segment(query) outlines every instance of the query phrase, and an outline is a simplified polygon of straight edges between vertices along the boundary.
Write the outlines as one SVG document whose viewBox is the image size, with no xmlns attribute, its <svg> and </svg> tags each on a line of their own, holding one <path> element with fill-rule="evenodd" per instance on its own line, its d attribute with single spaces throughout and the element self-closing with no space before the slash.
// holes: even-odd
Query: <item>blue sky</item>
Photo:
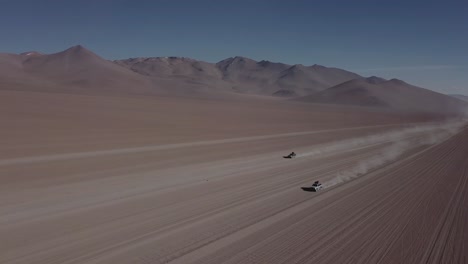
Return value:
<svg viewBox="0 0 468 264">
<path fill-rule="evenodd" d="M 57 52 L 77 44 L 81 44 L 107 59 L 156 56 L 183 56 L 215 63 L 225 58 L 238 55 L 260 60 L 264 59 L 292 64 L 310 65 L 315 64 L 342 68 L 367 76 L 375 75 L 387 78 L 398 78 L 416 85 L 442 92 L 468 94 L 468 0 L 427 1 L 331 0 L 326 1 L 244 0 L 230 1 L 216 0 L 97 0 L 69 0 L 0 0 L 0 52 L 16 53 L 33 50 L 47 53 Z"/>
</svg>

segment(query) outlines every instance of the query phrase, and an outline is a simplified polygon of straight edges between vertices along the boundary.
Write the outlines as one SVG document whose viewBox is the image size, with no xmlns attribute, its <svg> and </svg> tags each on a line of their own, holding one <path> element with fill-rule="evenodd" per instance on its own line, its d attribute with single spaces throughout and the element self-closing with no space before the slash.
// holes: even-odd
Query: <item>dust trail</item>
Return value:
<svg viewBox="0 0 468 264">
<path fill-rule="evenodd" d="M 399 142 L 407 138 L 420 133 L 429 133 L 437 130 L 448 131 L 455 131 L 450 133 L 456 133 L 463 124 L 465 124 L 465 121 L 456 121 L 442 124 L 435 124 L 414 126 L 397 131 L 372 135 L 359 138 L 353 138 L 340 141 L 333 143 L 329 143 L 317 146 L 311 151 L 303 153 L 297 155 L 297 157 L 301 157 L 323 155 L 339 151 L 345 151 L 350 149 L 362 147 L 385 142 Z M 434 136 L 432 132 L 428 140 L 437 140 L 437 138 L 431 139 Z"/>
<path fill-rule="evenodd" d="M 454 135 L 461 131 L 467 123 L 467 121 L 463 120 L 461 121 L 451 122 L 439 125 L 440 126 L 431 126 L 417 127 L 396 132 L 373 137 L 367 140 L 373 142 L 375 140 L 388 140 L 392 142 L 391 145 L 383 149 L 374 157 L 360 161 L 356 166 L 348 170 L 339 172 L 335 177 L 330 180 L 323 183 L 324 189 L 345 182 L 363 175 L 370 171 L 396 159 L 407 151 L 416 147 L 427 145 L 437 144 Z M 420 132 L 428 132 L 418 137 L 408 138 L 408 136 L 416 134 Z M 366 140 L 359 140 L 361 142 Z"/>
<path fill-rule="evenodd" d="M 68 160 L 73 159 L 85 158 L 102 156 L 128 154 L 146 152 L 151 152 L 165 150 L 193 147 L 200 147 L 220 144 L 244 142 L 279 138 L 286 137 L 292 137 L 306 135 L 310 135 L 329 132 L 358 130 L 366 128 L 385 127 L 400 126 L 403 124 L 386 124 L 384 125 L 365 126 L 344 128 L 319 130 L 296 132 L 255 136 L 233 138 L 212 140 L 178 143 L 159 145 L 153 145 L 138 147 L 123 148 L 102 150 L 81 152 L 56 154 L 36 156 L 23 157 L 0 160 L 0 166 L 23 164 L 44 162 Z"/>
</svg>

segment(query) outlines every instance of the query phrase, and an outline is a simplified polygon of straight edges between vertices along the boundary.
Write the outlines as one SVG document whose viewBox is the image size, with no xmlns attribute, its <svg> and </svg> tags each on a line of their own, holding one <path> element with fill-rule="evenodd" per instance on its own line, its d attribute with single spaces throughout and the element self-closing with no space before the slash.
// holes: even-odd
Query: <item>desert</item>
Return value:
<svg viewBox="0 0 468 264">
<path fill-rule="evenodd" d="M 172 91 L 158 94 L 150 84 L 141 85 L 145 89 L 93 90 L 105 78 L 94 78 L 91 83 L 75 82 L 77 75 L 72 72 L 87 63 L 113 72 L 114 79 L 122 76 L 113 71 L 124 71 L 125 81 L 130 77 L 143 83 L 151 83 L 150 79 L 95 56 L 81 47 L 71 49 L 78 62 L 63 73 L 57 71 L 70 51 L 44 59 L 57 75 L 51 76 L 30 68 L 19 73 L 53 84 L 52 88 L 43 89 L 7 78 L 0 92 L 1 110 L 0 209 L 1 263 L 372 263 L 463 263 L 466 259 L 466 223 L 468 146 L 464 116 L 441 106 L 438 112 L 405 110 L 398 105 L 393 107 L 359 106 L 337 103 L 311 103 L 308 99 L 294 100 L 263 94 L 254 95 L 223 91 L 214 96 L 209 90 L 188 96 Z M 319 179 L 325 188 L 318 192 L 305 192 L 300 188 L 309 185 Z M 444 95 L 428 92 L 430 100 L 463 102 Z M 298 155 L 288 161 L 281 156 L 292 151 Z M 102 63 L 87 62 L 89 57 Z"/>
<path fill-rule="evenodd" d="M 0 2 L 0 220 L 0 264 L 293 264 L 298 263 L 349 264 L 468 264 L 468 120 L 467 5 L 461 2 L 383 1 L 156 1 L 43 1 L 24 0 Z"/>
</svg>

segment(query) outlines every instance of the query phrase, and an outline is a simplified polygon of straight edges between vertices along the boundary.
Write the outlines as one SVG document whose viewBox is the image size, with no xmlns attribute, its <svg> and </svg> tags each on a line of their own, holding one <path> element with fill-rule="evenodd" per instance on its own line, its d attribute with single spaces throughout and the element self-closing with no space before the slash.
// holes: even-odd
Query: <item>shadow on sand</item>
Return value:
<svg viewBox="0 0 468 264">
<path fill-rule="evenodd" d="M 304 191 L 311 192 L 316 192 L 315 188 L 311 187 L 302 187 L 300 188 Z"/>
</svg>

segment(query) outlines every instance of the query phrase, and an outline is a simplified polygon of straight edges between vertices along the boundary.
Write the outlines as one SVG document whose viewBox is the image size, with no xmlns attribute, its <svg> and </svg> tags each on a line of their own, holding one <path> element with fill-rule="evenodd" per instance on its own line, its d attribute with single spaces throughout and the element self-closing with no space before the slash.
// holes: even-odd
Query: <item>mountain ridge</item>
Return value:
<svg viewBox="0 0 468 264">
<path fill-rule="evenodd" d="M 231 95 L 236 94 L 256 95 L 283 98 L 292 98 L 297 101 L 365 106 L 413 111 L 451 111 L 457 107 L 463 108 L 460 100 L 394 79 L 387 80 L 378 76 L 365 77 L 343 69 L 328 67 L 316 64 L 308 66 L 297 64 L 293 65 L 265 60 L 258 61 L 242 56 L 229 57 L 216 63 L 207 62 L 185 57 L 141 57 L 110 61 L 103 58 L 81 45 L 77 45 L 56 53 L 44 54 L 34 51 L 18 54 L 0 53 L 0 89 L 21 89 L 26 90 L 100 94 L 171 95 L 209 97 L 215 94 Z"/>
<path fill-rule="evenodd" d="M 212 63 L 190 59 L 188 60 L 180 57 L 143 57 L 137 59 L 133 58 L 114 61 L 115 63 L 147 76 L 160 77 L 168 77 L 176 75 L 179 73 L 185 74 L 199 80 L 203 77 L 209 78 L 211 83 L 214 81 L 218 86 L 226 87 L 230 87 L 238 92 L 274 96 L 297 96 L 306 95 L 324 89 L 341 82 L 355 78 L 360 78 L 361 76 L 351 72 L 336 68 L 331 68 L 319 65 L 306 66 L 299 64 L 292 65 L 264 60 L 258 61 L 242 56 L 234 56 Z M 186 64 L 176 63 L 168 63 L 162 62 L 170 58 L 173 62 L 186 60 Z"/>
<path fill-rule="evenodd" d="M 330 104 L 337 104 L 392 109 L 400 111 L 410 111 L 453 113 L 465 112 L 468 108 L 468 104 L 458 99 L 430 90 L 412 85 L 398 79 L 385 80 L 385 79 L 373 76 L 371 77 L 351 80 L 329 88 L 320 92 L 310 95 L 293 99 L 304 102 Z"/>
</svg>

